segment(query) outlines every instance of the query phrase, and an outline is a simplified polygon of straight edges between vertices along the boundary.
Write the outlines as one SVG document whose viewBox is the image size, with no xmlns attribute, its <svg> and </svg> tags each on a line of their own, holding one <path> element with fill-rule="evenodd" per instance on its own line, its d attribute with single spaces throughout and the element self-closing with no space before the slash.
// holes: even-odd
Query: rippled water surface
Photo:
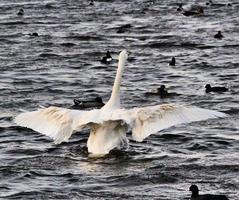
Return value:
<svg viewBox="0 0 239 200">
<path fill-rule="evenodd" d="M 176 11 L 178 1 L 172 0 L 151 1 L 141 0 L 116 0 L 108 1 L 104 0 L 96 1 L 94 6 L 89 6 L 87 1 L 55 0 L 0 0 L 0 141 L 0 198 L 5 199 L 155 199 L 169 200 L 190 199 L 188 188 L 192 184 L 197 184 L 204 193 L 225 194 L 231 199 L 239 199 L 239 125 L 238 120 L 239 86 L 239 19 L 239 1 L 232 0 L 232 6 L 227 6 L 227 1 L 216 1 L 222 4 L 206 6 L 204 1 L 197 1 L 200 5 L 205 5 L 205 15 L 200 17 L 185 17 Z M 109 99 L 116 70 L 117 61 L 106 65 L 99 62 L 100 57 L 109 49 L 115 59 L 122 49 L 128 49 L 131 53 L 124 72 L 121 90 L 122 106 L 128 108 L 165 103 L 173 103 L 197 106 L 222 111 L 229 114 L 230 118 L 204 121 L 173 127 L 150 136 L 142 143 L 134 143 L 129 132 L 130 146 L 126 149 L 113 151 L 104 158 L 96 159 L 88 157 L 86 143 L 89 134 L 86 130 L 73 135 L 69 142 L 55 146 L 50 139 L 31 130 L 18 127 L 11 119 L 23 110 L 34 110 L 41 106 L 56 105 L 63 107 L 71 107 L 74 98 L 87 99 L 100 95 L 105 102 Z M 182 95 L 171 98 L 161 99 L 157 96 L 145 96 L 146 92 L 155 91 L 163 83 L 172 91 Z M 204 88 L 207 83 L 229 87 L 229 92 L 218 94 L 214 93 L 206 94 Z M 214 39 L 214 35 L 220 29 L 225 37 L 220 40 Z M 176 66 L 167 66 L 172 56 L 176 57 Z M 25 13 L 22 17 L 16 14 L 20 8 L 24 8 Z M 125 25 L 128 27 L 119 33 L 119 28 Z M 38 37 L 28 36 L 34 32 L 38 32 Z M 197 2 L 190 0 L 187 4 Z"/>
</svg>

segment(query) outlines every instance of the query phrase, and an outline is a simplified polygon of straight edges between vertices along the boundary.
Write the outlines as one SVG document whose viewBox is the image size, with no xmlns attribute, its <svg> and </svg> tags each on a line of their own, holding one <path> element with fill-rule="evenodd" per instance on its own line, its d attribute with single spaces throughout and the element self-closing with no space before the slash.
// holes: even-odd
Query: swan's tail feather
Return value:
<svg viewBox="0 0 239 200">
<path fill-rule="evenodd" d="M 40 109 L 36 111 L 23 113 L 18 115 L 14 120 L 16 124 L 20 125 L 18 126 L 26 127 L 43 134 L 52 138 L 57 145 L 63 141 L 67 141 L 72 134 L 73 132 L 72 126 L 73 120 L 70 116 L 69 114 L 69 110 L 67 109 L 55 107 L 51 107 L 44 109 Z"/>
</svg>

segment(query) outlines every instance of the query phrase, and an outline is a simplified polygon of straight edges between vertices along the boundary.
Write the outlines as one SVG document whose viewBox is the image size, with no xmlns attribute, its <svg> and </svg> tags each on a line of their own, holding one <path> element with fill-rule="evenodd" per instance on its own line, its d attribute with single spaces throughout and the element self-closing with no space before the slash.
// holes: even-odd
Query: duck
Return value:
<svg viewBox="0 0 239 200">
<path fill-rule="evenodd" d="M 183 4 L 179 4 L 179 8 L 178 6 L 177 11 L 181 12 L 184 16 L 199 16 L 204 14 L 204 10 L 202 6 L 198 5 L 193 5 L 183 6 Z"/>
<path fill-rule="evenodd" d="M 117 31 L 117 33 L 124 33 L 129 30 L 132 26 L 131 24 L 127 24 L 120 26 Z"/>
<path fill-rule="evenodd" d="M 218 33 L 214 35 L 214 38 L 218 39 L 222 39 L 224 37 L 221 33 L 221 31 L 218 31 Z"/>
<path fill-rule="evenodd" d="M 29 36 L 38 37 L 40 35 L 36 32 L 35 32 L 28 34 Z"/>
<path fill-rule="evenodd" d="M 171 61 L 169 63 L 170 66 L 175 66 L 176 62 L 176 61 L 175 57 L 172 57 Z"/>
<path fill-rule="evenodd" d="M 206 88 L 205 92 L 207 93 L 214 92 L 224 92 L 228 91 L 228 88 L 224 87 L 218 87 L 220 86 L 213 87 L 212 88 L 210 84 L 206 84 L 205 88 Z"/>
<path fill-rule="evenodd" d="M 215 2 L 215 4 L 212 0 L 208 0 L 210 1 L 206 2 L 206 5 L 209 6 L 218 7 L 222 7 L 226 6 L 231 7 L 232 5 L 232 3 L 226 3 L 228 4 L 222 3 Z"/>
<path fill-rule="evenodd" d="M 162 104 L 150 106 L 143 106 L 127 109 L 121 107 L 120 88 L 123 76 L 123 72 L 129 55 L 128 50 L 124 50 L 119 53 L 116 75 L 112 74 L 115 78 L 110 97 L 106 104 L 101 109 L 79 110 L 70 109 L 54 106 L 43 108 L 33 111 L 29 111 L 21 113 L 14 117 L 14 122 L 19 126 L 28 128 L 45 135 L 53 139 L 55 144 L 59 144 L 68 141 L 72 134 L 80 131 L 84 128 L 90 131 L 87 143 L 87 149 L 90 157 L 102 157 L 110 153 L 111 150 L 127 145 L 129 141 L 126 134 L 129 130 L 132 134 L 132 139 L 138 142 L 141 142 L 150 135 L 159 133 L 162 130 L 179 124 L 218 118 L 226 117 L 227 115 L 221 112 L 204 108 L 186 106 L 174 104 Z M 132 95 L 127 97 L 131 99 Z"/>
<path fill-rule="evenodd" d="M 210 1 L 206 2 L 206 5 L 209 6 L 213 5 L 213 4 L 212 0 L 208 0 Z"/>
<path fill-rule="evenodd" d="M 106 54 L 106 56 L 103 56 L 100 61 L 101 61 L 101 63 L 107 64 L 111 62 L 113 59 L 110 53 L 110 51 L 107 51 Z"/>
<path fill-rule="evenodd" d="M 224 195 L 217 195 L 209 194 L 199 195 L 199 190 L 197 186 L 198 185 L 191 185 L 189 189 L 189 191 L 193 192 L 192 193 L 191 198 L 191 200 L 230 200 Z"/>
<path fill-rule="evenodd" d="M 147 91 L 146 96 L 155 95 L 159 96 L 161 98 L 169 98 L 171 97 L 180 95 L 181 94 L 173 93 L 169 93 L 167 90 L 165 85 L 161 85 L 159 88 L 158 87 L 156 92 L 148 92 Z"/>
<path fill-rule="evenodd" d="M 73 100 L 74 104 L 75 105 L 71 106 L 71 109 L 80 109 L 95 108 L 100 108 L 104 106 L 105 104 L 103 102 L 102 98 L 98 96 L 98 98 L 97 96 L 94 100 L 86 101 L 82 101 L 78 99 L 75 99 Z"/>
<path fill-rule="evenodd" d="M 94 0 L 90 0 L 89 5 L 93 6 L 94 4 Z"/>
<path fill-rule="evenodd" d="M 18 11 L 17 15 L 21 16 L 24 15 L 24 10 L 22 8 Z"/>
</svg>

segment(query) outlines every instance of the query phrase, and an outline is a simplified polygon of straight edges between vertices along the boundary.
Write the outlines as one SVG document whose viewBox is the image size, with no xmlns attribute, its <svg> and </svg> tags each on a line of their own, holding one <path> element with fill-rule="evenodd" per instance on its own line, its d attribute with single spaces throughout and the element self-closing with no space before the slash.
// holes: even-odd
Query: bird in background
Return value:
<svg viewBox="0 0 239 200">
<path fill-rule="evenodd" d="M 206 84 L 205 89 L 206 87 L 205 91 L 206 93 L 215 92 L 220 92 L 218 93 L 223 92 L 229 91 L 228 90 L 228 88 L 224 87 L 217 86 L 215 87 L 211 87 L 211 85 L 210 84 Z"/>
<path fill-rule="evenodd" d="M 189 189 L 189 191 L 193 192 L 192 193 L 191 198 L 191 200 L 229 200 L 225 195 L 221 195 L 207 194 L 200 195 L 199 193 L 199 189 L 198 189 L 197 185 L 191 185 Z"/>
<path fill-rule="evenodd" d="M 110 53 L 110 51 L 107 51 L 106 54 L 106 56 L 104 56 L 101 58 L 101 62 L 105 64 L 106 64 L 110 63 L 113 59 Z"/>
<path fill-rule="evenodd" d="M 218 33 L 214 35 L 214 38 L 217 39 L 222 39 L 224 37 L 221 32 L 222 31 L 218 31 Z"/>
</svg>

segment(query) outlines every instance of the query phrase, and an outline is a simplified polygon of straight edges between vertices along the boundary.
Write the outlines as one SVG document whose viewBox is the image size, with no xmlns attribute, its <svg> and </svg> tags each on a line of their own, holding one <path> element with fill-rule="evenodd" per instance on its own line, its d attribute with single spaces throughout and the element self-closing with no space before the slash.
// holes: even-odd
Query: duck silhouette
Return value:
<svg viewBox="0 0 239 200">
<path fill-rule="evenodd" d="M 179 4 L 179 8 L 178 6 L 177 11 L 181 12 L 184 16 L 199 16 L 204 14 L 204 10 L 202 6 L 198 5 L 191 5 L 183 6 L 183 4 Z"/>
<path fill-rule="evenodd" d="M 17 15 L 21 16 L 24 15 L 24 10 L 22 8 L 18 11 Z"/>
<path fill-rule="evenodd" d="M 109 51 L 108 50 L 105 57 L 104 55 L 101 59 L 101 63 L 107 64 L 111 62 L 113 59 Z"/>
<path fill-rule="evenodd" d="M 131 24 L 127 24 L 120 26 L 117 31 L 117 33 L 124 33 L 129 30 L 132 26 Z"/>
<path fill-rule="evenodd" d="M 210 84 L 206 84 L 205 88 L 206 88 L 205 92 L 207 93 L 214 92 L 224 92 L 228 91 L 228 88 L 224 87 L 218 87 L 220 86 L 213 87 L 212 88 Z"/>
<path fill-rule="evenodd" d="M 82 101 L 78 99 L 74 99 L 73 102 L 74 100 L 74 105 L 70 107 L 73 109 L 80 109 L 95 108 L 100 108 L 104 106 L 105 104 L 104 105 L 103 101 L 101 97 L 96 97 L 95 99 L 87 101 Z"/>
<path fill-rule="evenodd" d="M 176 62 L 176 61 L 175 57 L 172 57 L 171 61 L 169 63 L 170 66 L 175 66 Z"/>
<path fill-rule="evenodd" d="M 38 37 L 40 35 L 36 32 L 35 32 L 28 34 L 29 36 Z"/>
<path fill-rule="evenodd" d="M 171 97 L 180 95 L 181 94 L 173 93 L 169 93 L 167 90 L 165 85 L 161 85 L 159 88 L 158 87 L 156 92 L 148 92 L 147 91 L 146 96 L 156 95 L 160 97 L 161 98 L 169 98 Z"/>
<path fill-rule="evenodd" d="M 214 35 L 214 38 L 218 39 L 222 39 L 224 37 L 221 33 L 221 31 L 218 31 L 218 33 Z"/>
<path fill-rule="evenodd" d="M 94 0 L 90 0 L 89 5 L 93 6 L 94 4 Z"/>
<path fill-rule="evenodd" d="M 193 192 L 192 193 L 191 198 L 191 200 L 230 200 L 224 195 L 217 195 L 209 194 L 199 195 L 199 190 L 197 186 L 198 185 L 191 185 L 189 189 L 189 191 Z"/>
</svg>

